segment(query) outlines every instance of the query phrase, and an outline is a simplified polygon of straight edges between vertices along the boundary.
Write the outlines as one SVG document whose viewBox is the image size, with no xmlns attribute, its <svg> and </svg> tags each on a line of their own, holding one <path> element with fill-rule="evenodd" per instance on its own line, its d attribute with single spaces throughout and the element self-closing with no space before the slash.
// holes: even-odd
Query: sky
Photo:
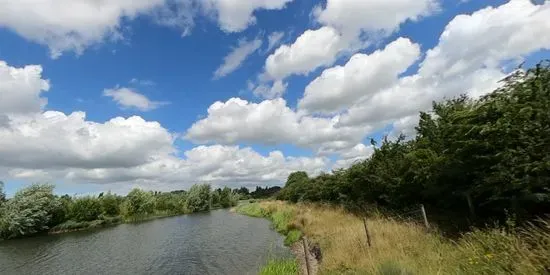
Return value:
<svg viewBox="0 0 550 275">
<path fill-rule="evenodd" d="M 522 64 L 529 67 L 550 55 L 550 2 L 522 0 L 391 0 L 109 0 L 7 0 L 0 4 L 0 174 L 8 195 L 31 183 L 55 183 L 57 193 L 84 194 L 110 190 L 122 194 L 136 187 L 163 191 L 189 188 L 194 183 L 209 183 L 214 186 L 247 187 L 282 185 L 291 171 L 303 170 L 312 176 L 348 166 L 373 154 L 370 138 L 395 137 L 402 133 L 413 138 L 419 112 L 430 110 L 431 102 L 464 94 L 477 98 L 501 86 L 499 81 Z"/>
</svg>

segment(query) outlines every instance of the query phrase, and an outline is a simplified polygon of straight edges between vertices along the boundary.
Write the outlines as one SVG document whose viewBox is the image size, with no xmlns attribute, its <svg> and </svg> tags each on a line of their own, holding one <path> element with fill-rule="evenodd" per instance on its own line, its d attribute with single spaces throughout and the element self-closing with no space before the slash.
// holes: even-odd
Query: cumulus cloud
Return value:
<svg viewBox="0 0 550 275">
<path fill-rule="evenodd" d="M 398 28 L 400 24 L 408 20 L 416 20 L 422 16 L 428 15 L 438 8 L 437 1 L 433 0 L 365 1 L 343 0 L 328 0 L 325 7 L 319 6 L 313 10 L 316 20 L 323 26 L 314 30 L 310 29 L 301 34 L 294 43 L 281 46 L 265 60 L 265 79 L 274 81 L 281 80 L 292 75 L 305 75 L 320 67 L 331 66 L 339 56 L 350 54 L 366 47 L 375 39 L 389 35 Z"/>
<path fill-rule="evenodd" d="M 329 153 L 339 149 L 353 146 L 360 140 L 367 130 L 363 127 L 357 127 L 349 128 L 345 127 L 335 128 L 339 118 L 325 118 L 306 116 L 294 111 L 288 107 L 285 100 L 280 98 L 254 103 L 237 98 L 232 98 L 225 102 L 216 102 L 209 107 L 207 117 L 194 123 L 188 130 L 186 134 L 187 139 L 200 143 L 216 142 L 224 144 L 234 144 L 240 142 L 247 142 L 265 144 L 293 144 L 307 148 L 315 149 L 320 153 Z"/>
<path fill-rule="evenodd" d="M 120 23 L 122 18 L 133 18 L 140 14 L 146 13 L 163 4 L 163 0 L 141 0 L 133 1 L 123 0 L 105 1 L 83 0 L 46 0 L 40 1 L 26 0 L 18 1 L 3 1 L 0 11 L 0 25 L 9 28 L 25 38 L 49 47 L 52 57 L 58 57 L 65 51 L 73 51 L 80 54 L 87 46 L 99 43 L 107 39 L 117 39 L 121 38 Z"/>
<path fill-rule="evenodd" d="M 6 62 L 0 60 L 0 115 L 9 113 L 18 114 L 36 112 L 40 111 L 47 103 L 47 99 L 42 97 L 42 93 L 48 91 L 50 87 L 49 81 L 41 78 L 42 66 L 32 65 L 26 66 L 22 68 L 17 68 L 9 66 Z"/>
<path fill-rule="evenodd" d="M 546 18 L 550 16 L 550 3 L 535 5 L 526 0 L 515 0 L 498 7 L 488 7 L 475 12 L 470 15 L 459 15 L 449 22 L 440 37 L 438 45 L 428 51 L 417 73 L 400 79 L 390 88 L 372 91 L 373 95 L 367 98 L 358 98 L 358 103 L 351 107 L 346 114 L 341 117 L 340 124 L 348 126 L 372 123 L 379 121 L 393 121 L 414 115 L 419 111 L 428 109 L 432 101 L 456 96 L 465 93 L 478 97 L 499 87 L 498 81 L 507 75 L 501 66 L 504 61 L 515 60 L 520 61 L 527 55 L 542 49 L 550 49 L 550 24 Z"/>
<path fill-rule="evenodd" d="M 152 158 L 159 155 L 165 155 L 173 152 L 172 144 L 173 136 L 157 122 L 147 122 L 139 117 L 122 118 L 118 117 L 103 123 L 98 123 L 86 121 L 84 112 L 75 112 L 69 115 L 55 111 L 48 111 L 43 113 L 38 113 L 31 116 L 13 117 L 8 128 L 0 128 L 0 166 L 35 169 L 68 167 L 87 168 L 122 167 L 126 168 L 147 163 Z"/>
<path fill-rule="evenodd" d="M 314 12 L 318 22 L 335 27 L 347 33 L 372 32 L 382 32 L 388 34 L 394 31 L 402 23 L 408 20 L 416 20 L 423 16 L 428 15 L 438 9 L 438 0 L 401 0 L 393 1 L 375 0 L 367 1 L 345 0 L 328 0 L 324 9 L 318 7 Z"/>
<path fill-rule="evenodd" d="M 370 54 L 355 54 L 344 66 L 337 66 L 327 69 L 318 77 L 311 82 L 305 89 L 304 97 L 299 102 L 299 107 L 306 110 L 314 112 L 324 112 L 329 113 L 343 110 L 348 108 L 355 103 L 358 98 L 367 96 L 371 93 L 390 86 L 397 82 L 398 76 L 420 57 L 420 46 L 405 38 L 399 38 L 386 46 L 385 48 L 374 52 Z"/>
<path fill-rule="evenodd" d="M 224 58 L 224 62 L 220 66 L 214 73 L 214 78 L 220 78 L 225 76 L 229 74 L 239 68 L 246 59 L 249 56 L 255 52 L 261 47 L 262 43 L 261 39 L 256 39 L 249 41 L 241 39 L 236 47 Z"/>
<path fill-rule="evenodd" d="M 103 91 L 103 95 L 109 97 L 114 101 L 122 108 L 135 108 L 141 111 L 150 111 L 170 103 L 166 102 L 156 101 L 152 101 L 142 94 L 136 91 L 129 88 L 123 87 L 117 87 L 112 89 L 106 89 Z"/>
<path fill-rule="evenodd" d="M 346 150 L 340 151 L 340 159 L 335 162 L 333 169 L 347 168 L 355 163 L 366 159 L 370 157 L 374 152 L 374 146 L 367 146 L 361 143 L 359 143 L 353 147 Z"/>
<path fill-rule="evenodd" d="M 237 0 L 203 0 L 201 3 L 204 9 L 208 12 L 212 13 L 215 18 L 216 18 L 221 29 L 227 32 L 239 32 L 245 30 L 248 26 L 256 23 L 256 18 L 253 13 L 257 10 L 279 10 L 285 8 L 285 6 L 294 0 L 249 0 L 245 1 Z"/>
<path fill-rule="evenodd" d="M 267 58 L 265 66 L 266 72 L 272 79 L 283 79 L 292 74 L 300 74 L 305 75 L 319 66 L 331 64 L 335 59 L 336 55 L 347 47 L 347 43 L 342 38 L 337 30 L 331 27 L 322 27 L 316 30 L 308 30 L 298 37 L 294 43 L 290 45 L 283 45 L 277 49 L 274 53 Z"/>
<path fill-rule="evenodd" d="M 65 52 L 74 52 L 79 55 L 88 47 L 108 41 L 114 41 L 125 39 L 123 22 L 142 16 L 146 17 L 156 24 L 179 29 L 184 37 L 189 35 L 195 25 L 195 18 L 200 14 L 212 15 L 218 22 L 221 29 L 227 32 L 240 32 L 256 22 L 255 10 L 280 10 L 293 0 L 252 0 L 248 1 L 232 0 L 111 0 L 107 1 L 87 0 L 18 0 L 16 1 L 3 1 L 0 11 L 0 27 L 5 27 L 29 40 L 49 47 L 51 58 L 57 58 Z"/>
<path fill-rule="evenodd" d="M 66 182 L 108 184 L 110 189 L 125 192 L 134 187 L 162 190 L 188 188 L 191 184 L 202 182 L 235 187 L 243 185 L 270 184 L 281 184 L 291 171 L 302 170 L 314 175 L 328 169 L 330 161 L 324 157 L 299 157 L 285 156 L 281 151 L 273 151 L 265 155 L 260 154 L 248 147 L 217 145 L 199 146 L 183 152 L 178 152 L 175 142 L 176 135 L 171 133 L 158 122 L 146 121 L 137 115 L 127 118 L 117 117 L 104 122 L 87 121 L 85 112 L 75 112 L 68 114 L 56 111 L 41 111 L 44 103 L 40 99 L 40 93 L 47 90 L 48 82 L 42 78 L 40 66 L 12 67 L 1 61 L 2 69 L 0 73 L 0 95 L 16 106 L 31 106 L 13 109 L 12 105 L 0 105 L 0 178 L 7 180 L 12 179 L 43 182 L 62 181 Z M 26 104 L 14 104 L 20 102 Z"/>
</svg>

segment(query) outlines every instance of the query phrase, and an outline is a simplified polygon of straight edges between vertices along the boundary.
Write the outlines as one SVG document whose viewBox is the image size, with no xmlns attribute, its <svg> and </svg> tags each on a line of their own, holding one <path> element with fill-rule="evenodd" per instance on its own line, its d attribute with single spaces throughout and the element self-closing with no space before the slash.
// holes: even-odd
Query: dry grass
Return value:
<svg viewBox="0 0 550 275">
<path fill-rule="evenodd" d="M 545 268 L 549 268 L 547 257 L 550 253 L 550 241 L 547 223 L 546 228 L 526 231 L 522 234 L 511 234 L 501 230 L 474 231 L 466 235 L 455 243 L 435 233 L 428 233 L 422 225 L 383 218 L 370 218 L 367 223 L 372 236 L 372 247 L 368 247 L 362 220 L 358 217 L 350 214 L 341 208 L 310 204 L 289 204 L 278 201 L 266 201 L 256 205 L 261 211 L 263 215 L 272 219 L 275 228 L 282 232 L 297 229 L 321 246 L 323 257 L 320 268 L 320 274 L 507 274 L 544 274 Z M 524 241 L 530 238 L 529 245 Z M 521 239 L 518 235 L 525 235 Z"/>
</svg>

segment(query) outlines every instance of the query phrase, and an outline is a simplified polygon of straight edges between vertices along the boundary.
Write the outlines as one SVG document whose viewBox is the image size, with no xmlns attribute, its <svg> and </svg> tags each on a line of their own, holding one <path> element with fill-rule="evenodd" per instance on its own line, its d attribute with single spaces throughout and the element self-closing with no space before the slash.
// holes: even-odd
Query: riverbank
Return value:
<svg viewBox="0 0 550 275">
<path fill-rule="evenodd" d="M 212 207 L 211 209 L 204 211 L 184 213 L 175 213 L 163 211 L 160 211 L 154 214 L 148 215 L 143 215 L 135 216 L 124 218 L 121 216 L 107 217 L 103 217 L 100 219 L 91 221 L 77 222 L 70 220 L 49 229 L 47 233 L 52 235 L 72 232 L 90 230 L 107 227 L 114 226 L 126 223 L 137 223 L 144 222 L 152 220 L 172 217 L 192 214 L 197 213 L 222 209 L 228 209 L 221 207 Z"/>
<path fill-rule="evenodd" d="M 277 201 L 266 201 L 237 206 L 236 211 L 249 216 L 269 218 L 272 222 L 274 229 L 286 236 L 285 242 L 297 242 L 296 236 L 290 237 L 289 233 L 298 231 L 306 236 L 312 245 L 319 245 L 322 256 L 319 266 L 319 274 L 511 274 L 543 274 L 550 269 L 550 261 L 546 255 L 550 255 L 550 224 L 546 222 L 525 229 L 497 228 L 482 230 L 474 230 L 463 235 L 457 240 L 450 240 L 435 231 L 429 232 L 421 225 L 413 222 L 398 221 L 380 216 L 370 217 L 367 222 L 371 237 L 371 244 L 369 248 L 362 219 L 338 207 L 310 204 L 293 204 Z"/>
</svg>

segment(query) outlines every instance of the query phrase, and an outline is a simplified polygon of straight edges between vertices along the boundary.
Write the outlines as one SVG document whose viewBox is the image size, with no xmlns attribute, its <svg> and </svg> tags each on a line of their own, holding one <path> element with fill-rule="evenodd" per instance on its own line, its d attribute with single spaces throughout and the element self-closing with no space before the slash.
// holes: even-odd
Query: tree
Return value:
<svg viewBox="0 0 550 275">
<path fill-rule="evenodd" d="M 122 199 L 118 196 L 109 192 L 105 194 L 101 193 L 102 195 L 99 200 L 100 201 L 102 213 L 107 216 L 116 216 L 120 214 L 120 207 L 121 201 Z"/>
<path fill-rule="evenodd" d="M 155 199 L 152 193 L 141 190 L 136 188 L 131 191 L 127 196 L 124 202 L 121 207 L 122 213 L 127 218 L 135 216 L 140 216 L 152 214 L 154 213 L 155 205 Z"/>
<path fill-rule="evenodd" d="M 189 211 L 194 212 L 205 211 L 210 209 L 211 203 L 211 189 L 210 185 L 206 184 L 201 184 L 199 185 L 193 185 L 189 190 L 187 198 L 186 207 Z"/>
<path fill-rule="evenodd" d="M 0 207 L 6 199 L 6 196 L 3 190 L 4 188 L 4 184 L 1 180 L 0 183 Z"/>
<path fill-rule="evenodd" d="M 5 239 L 32 234 L 49 229 L 48 225 L 52 218 L 53 212 L 59 207 L 60 203 L 53 194 L 53 185 L 42 185 L 34 184 L 17 192 L 14 197 L 5 203 L 2 207 L 2 215 L 0 215 L 0 237 Z"/>
<path fill-rule="evenodd" d="M 71 220 L 78 221 L 90 221 L 97 220 L 99 216 L 102 212 L 101 204 L 98 198 L 87 196 L 85 197 L 82 197 L 74 199 L 70 206 L 69 216 Z"/>
</svg>

